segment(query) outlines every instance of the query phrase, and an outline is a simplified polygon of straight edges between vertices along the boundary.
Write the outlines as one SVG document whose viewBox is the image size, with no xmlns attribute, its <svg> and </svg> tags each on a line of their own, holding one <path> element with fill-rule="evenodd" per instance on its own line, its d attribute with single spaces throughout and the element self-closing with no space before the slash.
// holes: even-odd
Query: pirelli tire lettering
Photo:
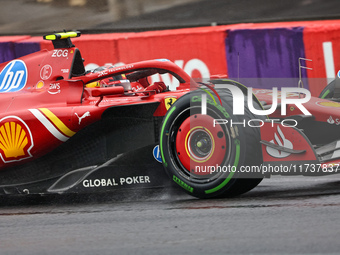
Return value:
<svg viewBox="0 0 340 255">
<path fill-rule="evenodd" d="M 99 179 L 87 179 L 83 180 L 82 184 L 84 188 L 96 188 L 101 187 L 120 186 L 124 186 L 137 184 L 144 184 L 151 183 L 150 178 L 149 176 L 131 176 L 131 177 L 111 178 L 103 179 L 105 178 Z"/>
<path fill-rule="evenodd" d="M 232 120 L 238 122 L 251 119 L 263 119 L 266 117 L 260 116 L 256 116 L 250 112 L 248 108 L 245 109 L 245 114 L 240 116 L 233 115 L 232 94 L 227 90 L 223 89 L 217 90 L 218 96 L 214 92 L 204 88 L 189 93 L 178 99 L 169 110 L 163 121 L 160 137 L 160 149 L 163 165 L 167 173 L 176 184 L 189 194 L 201 198 L 234 196 L 248 191 L 256 186 L 262 180 L 262 176 L 253 176 L 249 178 L 246 176 L 240 176 L 240 172 L 216 172 L 212 173 L 198 172 L 194 169 L 200 169 L 200 167 L 216 165 L 238 168 L 243 165 L 261 165 L 262 159 L 260 140 L 260 132 L 259 128 L 241 127 L 231 127 L 228 125 L 213 125 L 215 119 L 221 118 Z M 207 98 L 206 114 L 202 113 L 201 98 L 204 93 Z M 254 102 L 254 107 L 261 109 L 257 102 Z M 221 98 L 222 106 L 220 103 L 219 98 Z"/>
</svg>

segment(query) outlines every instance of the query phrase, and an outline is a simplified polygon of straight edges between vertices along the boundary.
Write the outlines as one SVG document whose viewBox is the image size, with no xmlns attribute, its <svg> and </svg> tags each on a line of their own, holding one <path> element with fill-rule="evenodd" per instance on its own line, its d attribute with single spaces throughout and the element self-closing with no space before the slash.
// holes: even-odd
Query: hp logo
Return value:
<svg viewBox="0 0 340 255">
<path fill-rule="evenodd" d="M 154 147 L 153 151 L 153 155 L 157 162 L 158 161 L 160 163 L 162 163 L 162 158 L 161 158 L 159 145 L 158 145 Z"/>
<path fill-rule="evenodd" d="M 20 90 L 24 88 L 26 84 L 27 80 L 27 69 L 25 63 L 21 60 L 13 60 L 5 66 L 5 68 L 1 71 L 0 76 L 0 93 L 3 92 L 15 92 Z"/>
</svg>

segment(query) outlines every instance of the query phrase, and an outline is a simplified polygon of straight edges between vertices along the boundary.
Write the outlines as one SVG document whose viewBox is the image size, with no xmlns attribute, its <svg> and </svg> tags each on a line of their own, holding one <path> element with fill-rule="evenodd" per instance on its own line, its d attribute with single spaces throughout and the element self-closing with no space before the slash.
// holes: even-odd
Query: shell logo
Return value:
<svg viewBox="0 0 340 255">
<path fill-rule="evenodd" d="M 40 89 L 44 87 L 44 82 L 43 81 L 39 81 L 36 85 L 36 89 Z"/>
<path fill-rule="evenodd" d="M 8 163 L 25 159 L 32 157 L 30 151 L 33 146 L 33 141 L 31 132 L 25 122 L 19 118 L 15 116 L 9 116 L 11 117 L 6 117 L 0 120 L 0 156 L 4 163 Z"/>
</svg>

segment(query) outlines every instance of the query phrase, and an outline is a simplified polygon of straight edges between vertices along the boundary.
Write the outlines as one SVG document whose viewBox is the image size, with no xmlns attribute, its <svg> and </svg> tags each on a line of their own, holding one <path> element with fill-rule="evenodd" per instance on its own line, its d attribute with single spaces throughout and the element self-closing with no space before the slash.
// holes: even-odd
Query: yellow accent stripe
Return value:
<svg viewBox="0 0 340 255">
<path fill-rule="evenodd" d="M 56 40 L 56 35 L 48 35 L 44 37 L 44 39 L 49 40 Z"/>
<path fill-rule="evenodd" d="M 39 110 L 45 114 L 48 118 L 61 132 L 70 137 L 74 135 L 76 132 L 73 131 L 68 128 L 59 118 L 48 109 L 46 108 L 39 108 Z"/>
<path fill-rule="evenodd" d="M 80 35 L 76 32 L 68 32 L 64 33 L 58 33 L 59 36 L 60 34 L 60 39 L 62 39 L 71 38 L 76 37 Z"/>
<path fill-rule="evenodd" d="M 47 40 L 55 40 L 71 38 L 78 37 L 80 36 L 80 32 L 78 31 L 72 31 L 68 32 L 64 32 L 52 34 L 43 36 L 44 39 Z"/>
</svg>

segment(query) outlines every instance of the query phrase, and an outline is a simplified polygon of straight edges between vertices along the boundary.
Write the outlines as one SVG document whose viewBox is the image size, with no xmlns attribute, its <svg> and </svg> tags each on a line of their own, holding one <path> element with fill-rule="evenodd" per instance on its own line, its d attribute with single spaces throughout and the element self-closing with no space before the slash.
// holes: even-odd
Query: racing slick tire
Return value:
<svg viewBox="0 0 340 255">
<path fill-rule="evenodd" d="M 160 148 L 163 164 L 168 175 L 176 183 L 187 193 L 199 198 L 224 197 L 229 197 L 242 194 L 256 187 L 264 177 L 258 173 L 247 173 L 239 171 L 241 167 L 261 166 L 262 156 L 260 140 L 260 123 L 265 117 L 252 114 L 247 106 L 247 97 L 245 97 L 245 108 L 244 115 L 233 115 L 233 97 L 228 89 L 215 90 L 221 99 L 222 105 L 218 102 L 218 97 L 211 92 L 207 94 L 206 115 L 202 110 L 202 91 L 198 90 L 188 93 L 176 101 L 168 111 L 163 121 L 160 137 Z M 258 102 L 253 102 L 254 108 L 262 109 Z M 247 126 L 250 120 L 252 126 Z"/>
</svg>

